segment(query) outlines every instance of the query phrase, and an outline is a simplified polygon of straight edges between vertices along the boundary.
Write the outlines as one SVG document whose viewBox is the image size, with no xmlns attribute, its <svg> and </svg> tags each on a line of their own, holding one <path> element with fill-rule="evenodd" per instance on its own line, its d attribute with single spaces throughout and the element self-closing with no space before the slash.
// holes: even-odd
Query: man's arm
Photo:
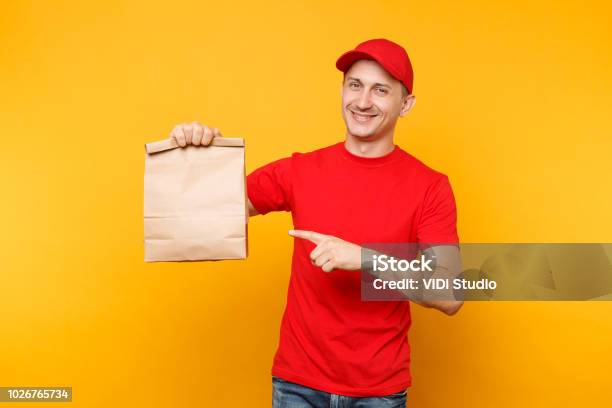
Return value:
<svg viewBox="0 0 612 408">
<path fill-rule="evenodd" d="M 458 246 L 451 245 L 437 245 L 429 248 L 424 251 L 427 257 L 435 260 L 433 271 L 431 278 L 441 278 L 451 282 L 455 278 L 461 274 L 461 260 Z M 414 302 L 422 306 L 439 310 L 448 315 L 452 315 L 456 314 L 463 304 L 463 300 L 456 300 L 452 288 L 447 289 L 449 290 L 424 291 L 420 299 L 410 299 Z"/>
<path fill-rule="evenodd" d="M 253 216 L 259 215 L 259 213 L 255 208 L 251 202 L 250 199 L 247 198 L 248 204 L 248 212 L 250 217 L 254 217 Z"/>
<path fill-rule="evenodd" d="M 360 270 L 362 258 L 362 247 L 333 236 L 322 234 L 312 231 L 290 230 L 289 235 L 298 238 L 306 239 L 317 245 L 310 255 L 311 261 L 317 266 L 321 267 L 323 271 L 330 272 L 335 269 Z M 435 259 L 432 278 L 442 278 L 451 280 L 461 273 L 461 261 L 458 247 L 451 245 L 440 245 L 431 247 L 424 251 L 428 257 Z M 422 306 L 439 310 L 448 315 L 455 315 L 463 304 L 463 300 L 455 300 L 454 295 L 451 288 L 447 292 L 437 291 L 416 292 L 410 289 L 404 290 L 399 290 L 407 298 Z M 401 279 L 406 277 L 397 272 L 384 276 L 388 279 Z"/>
<path fill-rule="evenodd" d="M 383 272 L 374 270 L 370 262 L 366 267 L 366 271 L 376 278 L 380 278 L 387 282 L 398 282 L 408 277 L 421 284 L 418 289 L 392 289 L 399 292 L 406 298 L 424 307 L 437 309 L 448 315 L 454 315 L 461 307 L 464 301 L 456 299 L 455 293 L 450 283 L 461 274 L 462 270 L 459 249 L 456 245 L 436 245 L 425 249 L 422 253 L 428 261 L 430 259 L 434 266 L 430 266 L 431 270 L 425 277 L 425 271 L 411 271 L 409 277 L 405 272 L 388 268 Z M 444 289 L 436 288 L 428 289 L 424 288 L 424 279 L 442 279 L 449 282 L 449 289 Z M 368 249 L 369 255 L 386 255 Z"/>
</svg>

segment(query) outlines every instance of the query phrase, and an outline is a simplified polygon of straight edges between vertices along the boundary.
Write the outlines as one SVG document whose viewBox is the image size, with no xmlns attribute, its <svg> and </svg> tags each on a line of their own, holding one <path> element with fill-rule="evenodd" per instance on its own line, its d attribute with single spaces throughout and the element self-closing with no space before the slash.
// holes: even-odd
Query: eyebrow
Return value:
<svg viewBox="0 0 612 408">
<path fill-rule="evenodd" d="M 383 83 L 375 83 L 374 86 L 378 86 L 385 87 L 391 89 L 390 85 Z M 362 81 L 360 79 L 353 77 L 347 77 L 347 80 L 353 80 L 359 82 L 361 85 L 362 83 Z"/>
</svg>

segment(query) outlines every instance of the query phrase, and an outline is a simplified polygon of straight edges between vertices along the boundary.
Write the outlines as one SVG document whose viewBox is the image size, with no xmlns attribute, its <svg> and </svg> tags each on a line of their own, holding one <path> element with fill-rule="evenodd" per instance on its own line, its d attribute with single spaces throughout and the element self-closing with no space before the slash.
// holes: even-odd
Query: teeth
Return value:
<svg viewBox="0 0 612 408">
<path fill-rule="evenodd" d="M 362 122 L 368 121 L 370 119 L 376 115 L 363 115 L 352 112 L 353 115 L 356 120 Z"/>
</svg>

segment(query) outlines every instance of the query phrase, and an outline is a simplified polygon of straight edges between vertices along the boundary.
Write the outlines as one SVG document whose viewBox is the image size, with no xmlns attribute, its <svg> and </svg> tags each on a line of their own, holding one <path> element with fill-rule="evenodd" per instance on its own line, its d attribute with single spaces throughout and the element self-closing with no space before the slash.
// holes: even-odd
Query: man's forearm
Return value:
<svg viewBox="0 0 612 408">
<path fill-rule="evenodd" d="M 452 300 L 438 300 L 434 301 L 416 300 L 412 299 L 410 300 L 424 307 L 437 309 L 437 310 L 441 311 L 447 315 L 451 316 L 457 313 L 462 306 L 464 301 Z"/>
<path fill-rule="evenodd" d="M 250 200 L 250 199 L 247 198 L 248 206 L 248 214 L 250 217 L 254 216 L 259 215 L 259 213 L 255 208 Z"/>
<path fill-rule="evenodd" d="M 387 282 L 398 282 L 408 278 L 419 284 L 412 288 L 401 289 L 395 288 L 394 290 L 401 293 L 405 298 L 425 307 L 437 309 L 448 315 L 453 315 L 463 306 L 463 301 L 456 299 L 454 291 L 450 286 L 446 289 L 424 289 L 423 284 L 425 277 L 423 271 L 410 271 L 408 275 L 404 272 L 390 268 L 384 272 L 377 271 L 373 266 L 373 263 L 367 262 L 364 267 L 370 274 L 376 278 L 380 278 Z M 452 250 L 450 254 L 442 252 L 446 262 L 443 262 L 446 266 L 436 264 L 426 279 L 430 279 L 433 283 L 437 279 L 443 279 L 450 282 L 461 273 L 460 260 Z M 376 252 L 370 254 L 374 256 Z"/>
</svg>

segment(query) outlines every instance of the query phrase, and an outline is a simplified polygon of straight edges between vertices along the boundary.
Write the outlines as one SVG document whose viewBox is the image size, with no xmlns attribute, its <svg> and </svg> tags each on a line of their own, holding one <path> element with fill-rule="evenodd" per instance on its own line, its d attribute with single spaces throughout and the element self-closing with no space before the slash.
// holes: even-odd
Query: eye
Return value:
<svg viewBox="0 0 612 408">
<path fill-rule="evenodd" d="M 381 87 L 377 88 L 376 87 L 377 92 L 384 95 L 385 94 L 389 93 L 388 92 L 385 88 L 379 88 Z"/>
<path fill-rule="evenodd" d="M 351 82 L 349 85 L 349 87 L 353 89 L 357 89 L 359 86 L 359 84 L 355 82 Z"/>
</svg>

